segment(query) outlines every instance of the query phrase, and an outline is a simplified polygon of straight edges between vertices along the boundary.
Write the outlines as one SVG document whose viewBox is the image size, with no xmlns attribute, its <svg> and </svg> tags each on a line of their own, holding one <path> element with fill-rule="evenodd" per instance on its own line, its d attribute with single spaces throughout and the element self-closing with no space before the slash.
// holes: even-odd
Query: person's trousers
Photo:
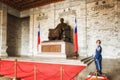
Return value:
<svg viewBox="0 0 120 80">
<path fill-rule="evenodd" d="M 95 63 L 97 71 L 101 74 L 102 74 L 102 59 L 95 59 Z"/>
</svg>

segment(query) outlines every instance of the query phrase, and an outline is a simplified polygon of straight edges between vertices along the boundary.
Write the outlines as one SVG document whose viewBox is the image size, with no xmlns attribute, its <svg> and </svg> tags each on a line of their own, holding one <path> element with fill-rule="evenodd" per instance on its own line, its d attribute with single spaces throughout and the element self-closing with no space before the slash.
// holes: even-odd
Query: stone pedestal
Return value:
<svg viewBox="0 0 120 80">
<path fill-rule="evenodd" d="M 61 41 L 45 41 L 41 43 L 41 47 L 40 51 L 41 49 L 40 53 L 42 53 L 39 55 L 44 55 L 53 57 L 57 56 L 55 57 L 66 57 L 74 55 L 73 52 L 73 43 Z"/>
</svg>

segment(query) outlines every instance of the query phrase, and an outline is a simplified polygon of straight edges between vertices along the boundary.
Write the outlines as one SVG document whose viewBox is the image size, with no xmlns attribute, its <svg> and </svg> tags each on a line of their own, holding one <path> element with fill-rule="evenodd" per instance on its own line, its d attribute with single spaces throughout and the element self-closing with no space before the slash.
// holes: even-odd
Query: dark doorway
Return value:
<svg viewBox="0 0 120 80">
<path fill-rule="evenodd" d="M 22 19 L 9 14 L 7 16 L 7 47 L 8 45 L 7 52 L 8 56 L 12 56 L 16 57 L 17 56 L 21 56 L 21 52 L 22 44 L 21 44 L 23 40 L 22 39 L 22 35 L 25 35 L 23 34 L 22 33 L 22 29 L 23 29 L 22 25 L 23 21 L 28 20 L 28 23 L 25 24 L 28 24 L 28 29 L 29 27 L 29 18 L 22 18 Z M 29 35 L 29 32 L 28 33 Z"/>
</svg>

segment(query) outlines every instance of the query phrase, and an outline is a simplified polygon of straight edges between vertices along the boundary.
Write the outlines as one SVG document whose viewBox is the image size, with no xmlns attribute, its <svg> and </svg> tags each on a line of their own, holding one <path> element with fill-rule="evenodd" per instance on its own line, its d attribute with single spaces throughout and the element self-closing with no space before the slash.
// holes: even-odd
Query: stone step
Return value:
<svg viewBox="0 0 120 80">
<path fill-rule="evenodd" d="M 56 53 L 41 53 L 38 55 L 37 56 L 42 57 L 46 57 L 59 58 L 66 58 L 66 54 Z"/>
</svg>

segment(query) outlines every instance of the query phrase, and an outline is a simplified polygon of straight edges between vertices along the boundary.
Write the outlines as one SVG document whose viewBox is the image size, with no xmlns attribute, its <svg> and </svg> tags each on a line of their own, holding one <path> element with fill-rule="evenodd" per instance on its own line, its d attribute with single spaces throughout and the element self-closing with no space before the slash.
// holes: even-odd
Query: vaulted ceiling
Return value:
<svg viewBox="0 0 120 80">
<path fill-rule="evenodd" d="M 65 1 L 63 0 L 0 0 L 0 2 L 2 2 L 16 9 L 21 11 L 24 10 L 36 7 L 41 6 L 43 6 L 51 3 L 55 3 L 61 1 Z"/>
</svg>

